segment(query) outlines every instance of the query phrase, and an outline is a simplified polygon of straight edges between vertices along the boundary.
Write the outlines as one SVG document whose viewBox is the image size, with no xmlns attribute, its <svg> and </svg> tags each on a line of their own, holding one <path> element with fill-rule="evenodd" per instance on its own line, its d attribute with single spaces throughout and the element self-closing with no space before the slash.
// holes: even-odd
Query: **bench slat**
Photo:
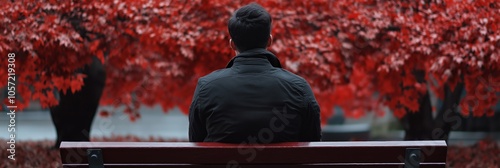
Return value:
<svg viewBox="0 0 500 168">
<path fill-rule="evenodd" d="M 392 168 L 401 168 L 405 164 L 399 163 L 401 164 L 387 163 L 386 164 L 380 163 L 369 163 L 365 164 L 316 164 L 294 165 L 287 164 L 279 165 L 239 165 L 239 168 L 260 168 L 264 167 L 281 168 L 295 168 L 314 167 L 312 168 L 319 167 L 342 167 L 365 168 L 377 168 L 381 167 Z M 105 164 L 105 167 L 124 167 L 131 168 L 135 167 L 139 168 L 144 167 L 159 167 L 180 168 L 216 168 L 227 167 L 227 165 L 202 165 L 180 164 L 123 164 Z M 419 168 L 442 168 L 447 165 L 444 163 L 422 163 Z M 88 168 L 89 166 L 85 164 L 74 165 L 70 164 L 67 164 L 62 167 L 69 168 Z"/>
<path fill-rule="evenodd" d="M 423 157 L 421 164 L 430 166 L 435 164 L 442 168 L 446 160 L 447 147 L 445 141 L 366 141 L 362 142 L 321 142 L 299 143 L 285 143 L 261 145 L 258 147 L 251 145 L 225 144 L 219 143 L 192 143 L 170 142 L 62 142 L 60 149 L 62 162 L 65 166 L 71 164 L 88 164 L 86 149 L 102 149 L 103 159 L 105 164 L 192 164 L 225 165 L 231 161 L 236 162 L 241 165 L 262 164 L 269 164 L 293 166 L 297 164 L 336 164 L 346 166 L 354 163 L 361 167 L 363 162 L 365 166 L 378 164 L 397 165 L 403 164 L 404 156 L 406 148 L 421 148 Z M 251 155 L 255 152 L 255 158 Z"/>
</svg>

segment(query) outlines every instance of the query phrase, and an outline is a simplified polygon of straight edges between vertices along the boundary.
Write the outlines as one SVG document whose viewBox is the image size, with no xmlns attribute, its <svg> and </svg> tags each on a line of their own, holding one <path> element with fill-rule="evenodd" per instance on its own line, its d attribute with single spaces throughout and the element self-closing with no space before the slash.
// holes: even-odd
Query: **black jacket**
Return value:
<svg viewBox="0 0 500 168">
<path fill-rule="evenodd" d="M 292 142 L 303 141 L 320 141 L 321 137 L 320 116 L 320 110 L 309 84 L 302 78 L 281 68 L 279 60 L 270 52 L 264 49 L 253 49 L 239 54 L 231 60 L 226 68 L 215 71 L 210 74 L 199 79 L 190 108 L 189 119 L 189 140 L 195 142 L 255 143 Z"/>
</svg>

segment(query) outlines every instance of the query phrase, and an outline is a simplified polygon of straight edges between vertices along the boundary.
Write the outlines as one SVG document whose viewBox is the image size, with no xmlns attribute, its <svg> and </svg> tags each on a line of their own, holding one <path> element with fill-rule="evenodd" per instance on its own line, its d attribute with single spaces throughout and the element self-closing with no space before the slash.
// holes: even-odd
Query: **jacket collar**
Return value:
<svg viewBox="0 0 500 168">
<path fill-rule="evenodd" d="M 245 58 L 260 57 L 265 56 L 269 62 L 272 66 L 278 68 L 282 68 L 282 67 L 278 58 L 271 52 L 265 49 L 257 48 L 258 49 L 253 49 L 245 51 L 232 58 L 228 64 L 227 64 L 226 68 L 229 68 L 233 66 L 234 62 L 235 59 L 239 57 L 247 57 Z"/>
</svg>

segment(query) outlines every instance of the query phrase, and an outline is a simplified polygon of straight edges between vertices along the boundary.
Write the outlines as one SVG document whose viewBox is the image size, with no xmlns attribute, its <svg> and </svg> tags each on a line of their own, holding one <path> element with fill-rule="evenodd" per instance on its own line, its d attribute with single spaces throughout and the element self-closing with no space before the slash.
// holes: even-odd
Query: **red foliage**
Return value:
<svg viewBox="0 0 500 168">
<path fill-rule="evenodd" d="M 495 168 L 500 166 L 500 147 L 499 143 L 492 140 L 487 139 L 478 142 L 478 143 L 470 147 L 463 147 L 459 146 L 455 147 L 450 147 L 448 151 L 448 155 L 447 159 L 449 167 L 478 167 L 491 168 Z"/>
<path fill-rule="evenodd" d="M 259 1 L 273 16 L 273 34 L 275 41 L 270 49 L 277 54 L 286 68 L 306 78 L 312 85 L 323 112 L 323 120 L 331 115 L 333 105 L 339 105 L 344 109 L 347 116 L 358 117 L 369 111 L 379 111 L 386 105 L 399 117 L 406 115 L 406 109 L 417 111 L 419 107 L 418 100 L 428 88 L 442 98 L 444 85 L 449 84 L 453 89 L 458 82 L 464 82 L 468 96 L 461 101 L 462 112 L 467 115 L 470 109 L 475 116 L 491 115 L 491 107 L 497 102 L 500 89 L 500 30 L 499 0 L 460 1 L 450 0 L 427 3 L 423 1 L 410 1 L 344 0 L 338 1 L 316 0 L 312 1 Z M 120 1 L 26 1 L 2 2 L 0 9 L 0 54 L 5 57 L 10 51 L 16 53 L 18 93 L 23 99 L 17 106 L 24 108 L 30 99 L 39 99 L 44 107 L 58 104 L 51 89 L 75 92 L 81 88 L 83 76 L 77 72 L 96 55 L 105 64 L 108 78 L 102 101 L 106 105 L 127 105 L 125 112 L 135 119 L 139 116 L 137 109 L 142 105 L 160 104 L 165 111 L 176 106 L 187 112 L 195 85 L 198 78 L 224 66 L 234 54 L 228 46 L 227 19 L 233 11 L 251 0 L 176 1 L 124 0 Z M 412 74 L 416 70 L 424 71 L 426 82 L 419 83 Z M 0 68 L 0 79 L 6 79 L 6 68 Z M 6 59 L 0 59 L 0 65 L 6 65 Z M 0 87 L 6 86 L 2 81 Z"/>
</svg>

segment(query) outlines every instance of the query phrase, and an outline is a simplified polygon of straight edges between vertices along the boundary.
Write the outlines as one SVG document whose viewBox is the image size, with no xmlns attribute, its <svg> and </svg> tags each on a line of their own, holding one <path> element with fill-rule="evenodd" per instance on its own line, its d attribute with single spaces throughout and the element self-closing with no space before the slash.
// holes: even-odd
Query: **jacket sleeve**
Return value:
<svg viewBox="0 0 500 168">
<path fill-rule="evenodd" d="M 299 136 L 299 140 L 302 141 L 306 142 L 315 141 L 321 141 L 322 135 L 321 130 L 320 109 L 311 88 L 307 82 L 306 81 L 306 86 L 304 89 L 304 102 L 306 110 L 303 116 L 303 120 L 301 126 L 301 132 Z"/>
<path fill-rule="evenodd" d="M 193 98 L 192 103 L 191 103 L 189 111 L 189 141 L 192 142 L 203 142 L 207 134 L 205 120 L 202 116 L 202 111 L 200 111 L 199 104 L 201 85 L 199 80 L 193 96 Z"/>
</svg>

